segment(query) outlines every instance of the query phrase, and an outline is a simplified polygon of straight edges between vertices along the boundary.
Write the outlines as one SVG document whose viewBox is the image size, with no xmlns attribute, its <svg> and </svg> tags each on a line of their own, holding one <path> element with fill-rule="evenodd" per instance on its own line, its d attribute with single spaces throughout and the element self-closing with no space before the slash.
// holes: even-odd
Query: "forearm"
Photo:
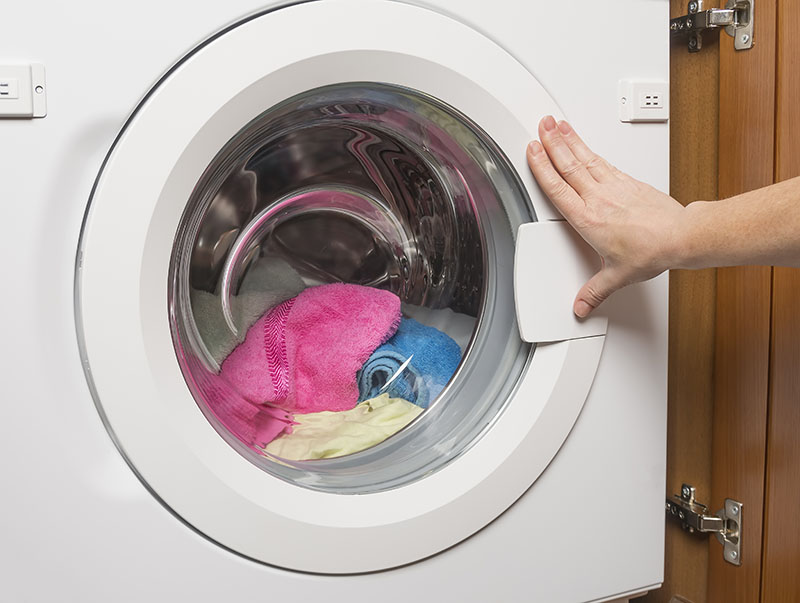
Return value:
<svg viewBox="0 0 800 603">
<path fill-rule="evenodd" d="M 676 239 L 675 262 L 677 268 L 702 268 L 715 266 L 752 265 L 776 265 L 800 267 L 800 177 L 716 202 L 695 202 L 686 207 L 683 218 L 686 222 L 681 229 L 681 235 Z"/>
</svg>

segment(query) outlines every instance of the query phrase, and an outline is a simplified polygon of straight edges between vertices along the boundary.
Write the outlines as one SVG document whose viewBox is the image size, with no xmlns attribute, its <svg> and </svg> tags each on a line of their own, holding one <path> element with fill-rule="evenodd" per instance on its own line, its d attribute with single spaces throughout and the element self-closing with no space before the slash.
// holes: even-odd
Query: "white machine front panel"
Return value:
<svg viewBox="0 0 800 603">
<path fill-rule="evenodd" d="M 211 33 L 262 6 L 249 0 L 214 4 L 141 2 L 121 18 L 106 2 L 80 5 L 15 3 L 5 13 L 13 24 L 0 41 L 0 54 L 16 63 L 41 62 L 48 68 L 48 117 L 37 122 L 0 121 L 0 137 L 15 144 L 0 146 L 0 164 L 5 165 L 4 198 L 21 200 L 6 207 L 10 224 L 26 225 L 3 238 L 3 248 L 13 260 L 6 277 L 31 295 L 3 298 L 4 333 L 14 345 L 1 354 L 6 371 L 3 399 L 24 401 L 13 408 L 14 421 L 3 422 L 1 471 L 17 495 L 9 497 L 0 524 L 5 543 L 0 560 L 9 571 L 2 591 L 14 600 L 138 601 L 149 598 L 191 598 L 198 602 L 267 596 L 401 602 L 435 596 L 465 600 L 607 601 L 661 582 L 665 411 L 666 323 L 666 279 L 625 290 L 604 304 L 610 324 L 599 372 L 586 406 L 561 451 L 531 489 L 493 524 L 458 546 L 420 563 L 389 571 L 347 578 L 301 575 L 248 561 L 206 540 L 166 511 L 135 477 L 113 445 L 92 406 L 74 340 L 72 295 L 73 255 L 85 206 L 102 159 L 136 101 L 172 62 Z M 619 125 L 614 94 L 618 79 L 668 79 L 667 2 L 621 1 L 613 12 L 594 2 L 538 3 L 460 1 L 427 3 L 472 25 L 506 48 L 538 78 L 590 145 L 621 168 L 665 190 L 667 183 L 667 125 Z M 643 529 L 620 532 L 616 514 L 619 492 L 627 493 L 629 520 Z M 541 509 L 552 509 L 555 500 L 563 517 L 591 517 L 593 538 L 587 539 L 584 521 L 563 525 Z M 544 11 L 555 22 L 570 23 L 569 36 L 558 28 L 533 30 Z M 620 13 L 633 24 L 622 37 L 606 34 L 620 25 Z M 30 430 L 20 426 L 35 426 L 36 438 L 47 446 L 31 446 Z M 48 580 L 41 580 L 41 567 L 48 567 Z"/>
<path fill-rule="evenodd" d="M 473 30 L 434 12 L 397 3 L 339 0 L 292 6 L 249 21 L 216 39 L 182 64 L 146 99 L 111 153 L 93 195 L 79 254 L 77 308 L 80 338 L 96 400 L 120 446 L 139 474 L 173 511 L 214 540 L 255 559 L 291 569 L 336 573 L 374 571 L 412 562 L 451 546 L 491 521 L 533 483 L 566 438 L 589 390 L 603 345 L 603 337 L 580 338 L 531 351 L 518 334 L 513 311 L 513 239 L 516 226 L 533 217 L 529 203 L 542 194 L 520 184 L 514 149 L 524 149 L 530 134 L 528 107 L 557 114 L 556 105 L 512 57 Z M 193 296 L 201 289 L 224 297 L 274 252 L 278 261 L 293 263 L 306 286 L 343 281 L 359 285 L 348 296 L 364 296 L 369 284 L 401 295 L 404 316 L 451 306 L 477 325 L 454 377 L 425 413 L 393 438 L 349 458 L 288 457 L 271 449 L 259 430 L 275 420 L 269 413 L 241 422 L 261 394 L 250 388 L 252 368 L 229 378 L 228 363 L 214 356 Z M 375 242 L 361 263 L 349 233 L 356 225 Z M 252 325 L 254 346 L 262 346 L 278 323 L 271 310 L 265 326 Z M 416 30 L 419 40 L 388 39 L 380 33 L 391 25 Z M 302 414 L 299 384 L 276 403 Z M 316 22 L 312 45 L 292 46 L 292 41 Z M 231 70 L 230 61 L 254 53 L 263 59 Z M 447 231 L 450 212 L 458 225 L 441 243 L 425 241 Z M 443 263 L 447 270 L 414 280 L 410 276 Z M 358 549 L 346 557 L 335 554 L 345 539 Z M 369 266 L 383 256 L 387 265 L 370 277 Z M 448 200 L 454 207 L 440 214 L 426 212 Z M 225 221 L 239 209 L 247 213 L 243 223 Z M 449 245 L 457 252 L 451 269 L 446 260 Z M 316 252 L 332 254 L 347 249 L 338 262 Z M 286 185 L 272 186 L 284 173 L 292 175 Z M 327 356 L 351 354 L 349 345 Z M 295 344 L 286 326 L 285 348 Z M 324 25 L 338 18 L 341 26 L 333 30 Z M 408 181 L 420 191 L 402 193 Z M 306 290 L 291 301 L 301 306 Z M 471 248 L 486 246 L 471 260 Z M 358 157 L 349 168 L 335 166 Z M 325 154 L 315 151 L 326 140 Z"/>
</svg>

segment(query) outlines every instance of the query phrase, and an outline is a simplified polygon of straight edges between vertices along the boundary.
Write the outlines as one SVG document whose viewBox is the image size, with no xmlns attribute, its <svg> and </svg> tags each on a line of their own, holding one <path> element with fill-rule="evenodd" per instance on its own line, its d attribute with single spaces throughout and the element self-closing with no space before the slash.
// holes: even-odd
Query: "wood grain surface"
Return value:
<svg viewBox="0 0 800 603">
<path fill-rule="evenodd" d="M 667 467 L 666 494 L 678 493 L 684 481 L 696 486 L 699 496 L 709 496 L 711 488 L 711 461 L 716 270 L 674 271 L 670 272 Z M 670 194 L 684 205 L 696 200 L 717 199 L 719 64 L 719 44 L 716 35 L 706 37 L 702 53 L 688 53 L 685 40 L 674 39 L 671 44 L 670 121 Z M 664 586 L 637 600 L 643 603 L 668 603 L 676 594 L 694 603 L 703 603 L 706 599 L 709 550 L 706 538 L 690 536 L 682 531 L 676 522 L 666 523 Z M 671 13 L 673 17 L 686 13 L 686 1 L 671 0 Z"/>
<path fill-rule="evenodd" d="M 737 267 L 717 270 L 714 422 L 712 450 L 712 490 L 709 503 L 713 511 L 722 507 L 727 496 L 744 503 L 745 526 L 742 541 L 742 565 L 737 567 L 723 561 L 720 544 L 713 538 L 709 544 L 709 575 L 708 602 L 753 603 L 759 601 L 761 573 L 762 516 L 764 505 L 772 268 L 768 267 Z M 755 20 L 754 47 L 748 51 L 735 52 L 731 39 L 724 35 L 720 47 L 720 73 L 719 196 L 723 198 L 765 186 L 773 182 L 774 148 L 776 53 L 776 5 L 771 2 L 761 2 Z"/>
<path fill-rule="evenodd" d="M 772 352 L 767 471 L 768 475 L 764 543 L 762 589 L 761 602 L 766 603 L 794 603 L 800 600 L 800 522 L 798 518 L 800 501 L 800 269 L 775 268 L 773 295 Z"/>
<path fill-rule="evenodd" d="M 800 269 L 775 268 L 773 276 L 770 383 L 767 460 L 767 487 L 762 570 L 762 603 L 792 603 L 800 600 L 800 490 Z M 800 2 L 781 0 L 778 5 L 777 78 L 775 157 L 775 180 L 780 181 L 800 175 L 800 113 L 797 109 L 797 100 L 800 95 L 800 46 L 796 40 L 800 28 Z"/>
</svg>

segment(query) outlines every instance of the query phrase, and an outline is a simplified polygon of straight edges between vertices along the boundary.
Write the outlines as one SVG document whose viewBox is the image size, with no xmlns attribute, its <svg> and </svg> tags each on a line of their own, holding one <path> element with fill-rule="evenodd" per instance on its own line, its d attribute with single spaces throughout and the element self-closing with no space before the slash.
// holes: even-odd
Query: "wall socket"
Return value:
<svg viewBox="0 0 800 603">
<path fill-rule="evenodd" d="M 662 95 L 652 91 L 639 93 L 639 109 L 661 109 L 664 105 L 664 99 Z"/>
<path fill-rule="evenodd" d="M 620 80 L 618 88 L 618 96 L 619 118 L 621 122 L 664 122 L 669 120 L 669 90 L 668 83 L 659 81 Z"/>
<path fill-rule="evenodd" d="M 0 64 L 0 118 L 38 118 L 46 116 L 47 111 L 46 102 L 46 90 L 44 65 L 32 63 L 30 64 Z"/>
</svg>

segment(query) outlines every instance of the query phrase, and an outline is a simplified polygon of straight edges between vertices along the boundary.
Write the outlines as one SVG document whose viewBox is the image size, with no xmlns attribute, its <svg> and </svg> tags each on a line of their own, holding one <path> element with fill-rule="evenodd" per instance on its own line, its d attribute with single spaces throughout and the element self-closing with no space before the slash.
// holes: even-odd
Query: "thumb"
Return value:
<svg viewBox="0 0 800 603">
<path fill-rule="evenodd" d="M 607 268 L 603 268 L 598 272 L 588 281 L 583 286 L 578 293 L 575 300 L 573 308 L 574 313 L 580 318 L 586 317 L 610 295 L 625 284 L 619 278 L 615 276 L 611 270 Z"/>
</svg>

